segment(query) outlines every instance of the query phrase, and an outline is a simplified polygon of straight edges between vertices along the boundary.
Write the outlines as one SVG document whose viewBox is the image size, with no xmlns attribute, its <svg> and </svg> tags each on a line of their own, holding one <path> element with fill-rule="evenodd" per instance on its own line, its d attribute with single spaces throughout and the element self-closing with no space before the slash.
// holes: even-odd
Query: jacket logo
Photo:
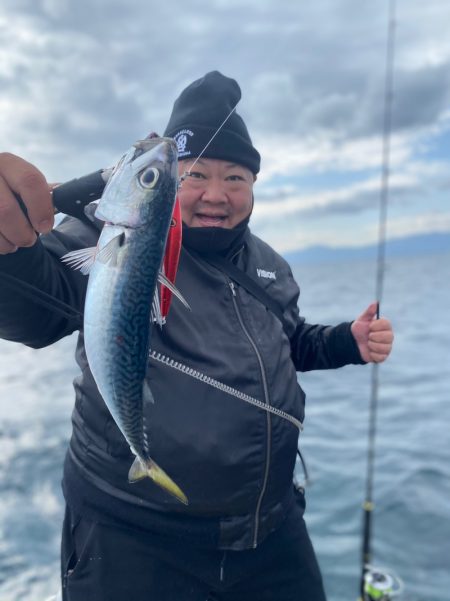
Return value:
<svg viewBox="0 0 450 601">
<path fill-rule="evenodd" d="M 276 280 L 276 272 L 272 271 L 268 271 L 263 269 L 257 268 L 257 273 L 258 277 L 263 278 L 269 279 Z"/>
<path fill-rule="evenodd" d="M 188 156 L 191 154 L 191 151 L 187 150 L 186 149 L 189 138 L 195 134 L 191 130 L 185 129 L 178 132 L 174 137 L 174 139 L 177 145 L 178 155 L 179 157 Z"/>
</svg>

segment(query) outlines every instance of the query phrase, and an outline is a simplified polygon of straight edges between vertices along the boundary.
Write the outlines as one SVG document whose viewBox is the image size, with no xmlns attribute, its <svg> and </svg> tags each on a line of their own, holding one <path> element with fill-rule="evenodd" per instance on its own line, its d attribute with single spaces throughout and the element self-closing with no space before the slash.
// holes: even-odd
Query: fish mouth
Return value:
<svg viewBox="0 0 450 601">
<path fill-rule="evenodd" d="M 156 134 L 151 134 L 146 139 L 136 141 L 133 145 L 135 149 L 133 159 L 134 160 L 146 152 L 147 152 L 153 148 L 163 144 L 169 149 L 170 153 L 176 156 L 176 152 L 177 148 L 175 141 L 171 138 L 160 136 Z"/>
<path fill-rule="evenodd" d="M 155 137 L 150 139 L 140 140 L 133 145 L 134 149 L 134 153 L 129 161 L 132 171 L 135 175 L 145 168 L 158 163 L 163 165 L 167 164 L 168 168 L 163 170 L 171 172 L 175 180 L 177 177 L 177 148 L 173 139 L 164 137 Z"/>
</svg>

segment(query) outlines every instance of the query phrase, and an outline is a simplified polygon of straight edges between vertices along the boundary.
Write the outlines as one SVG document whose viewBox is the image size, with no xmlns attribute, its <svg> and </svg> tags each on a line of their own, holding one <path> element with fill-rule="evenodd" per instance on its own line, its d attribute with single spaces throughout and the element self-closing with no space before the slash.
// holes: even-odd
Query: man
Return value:
<svg viewBox="0 0 450 601">
<path fill-rule="evenodd" d="M 168 600 L 279 601 L 298 600 L 317 601 L 325 599 L 319 568 L 303 521 L 304 497 L 292 484 L 299 430 L 285 416 L 303 420 L 304 395 L 297 382 L 296 371 L 333 368 L 349 364 L 383 360 L 391 353 L 392 329 L 387 319 L 375 320 L 375 303 L 353 322 L 333 327 L 307 324 L 298 314 L 299 289 L 286 262 L 247 228 L 253 205 L 253 185 L 261 163 L 242 118 L 233 109 L 241 97 L 237 82 L 213 71 L 186 88 L 175 103 L 165 134 L 177 141 L 183 183 L 179 192 L 183 221 L 183 245 L 176 285 L 192 307 L 191 313 L 174 301 L 165 327 L 154 330 L 150 346 L 158 355 L 149 360 L 148 378 L 156 403 L 146 408 L 152 456 L 186 493 L 190 503 L 186 507 L 147 480 L 131 485 L 126 481 L 132 455 L 96 389 L 84 351 L 81 327 L 76 356 L 81 372 L 75 381 L 76 403 L 73 415 L 73 433 L 64 468 L 63 489 L 67 504 L 62 543 L 62 588 L 65 601 Z M 12 154 L 0 156 L 0 272 L 14 274 L 82 312 L 87 279 L 63 265 L 59 258 L 69 251 L 96 244 L 98 228 L 69 217 L 52 233 L 52 204 L 46 179 L 32 166 Z M 64 318 L 1 286 L 0 297 L 0 336 L 36 347 L 48 345 L 80 327 L 76 319 Z M 280 319 L 256 296 L 206 259 L 212 254 L 223 257 L 254 280 L 260 268 L 274 275 L 257 283 L 283 310 Z M 267 410 L 256 408 L 240 399 L 239 392 L 262 401 Z M 13 191 L 24 198 L 31 226 L 17 205 Z M 273 416 L 271 409 L 285 413 Z M 34 230 L 45 235 L 37 239 Z"/>
</svg>

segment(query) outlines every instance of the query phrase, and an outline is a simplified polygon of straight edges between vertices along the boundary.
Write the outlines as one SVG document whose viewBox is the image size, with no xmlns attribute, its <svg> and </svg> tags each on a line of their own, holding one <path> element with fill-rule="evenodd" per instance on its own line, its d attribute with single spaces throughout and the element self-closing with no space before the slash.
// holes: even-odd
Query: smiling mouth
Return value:
<svg viewBox="0 0 450 601">
<path fill-rule="evenodd" d="M 214 226 L 215 225 L 220 225 L 219 226 L 224 223 L 227 218 L 227 215 L 215 215 L 199 213 L 196 213 L 196 218 L 202 223 L 206 225 Z"/>
</svg>

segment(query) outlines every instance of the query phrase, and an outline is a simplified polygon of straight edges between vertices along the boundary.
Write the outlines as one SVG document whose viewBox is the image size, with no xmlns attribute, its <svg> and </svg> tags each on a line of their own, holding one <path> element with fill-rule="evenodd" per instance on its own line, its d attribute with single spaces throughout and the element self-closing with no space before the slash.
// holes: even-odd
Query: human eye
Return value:
<svg viewBox="0 0 450 601">
<path fill-rule="evenodd" d="M 243 176 L 242 176 L 238 174 L 231 174 L 226 177 L 227 181 L 245 181 Z"/>
<path fill-rule="evenodd" d="M 187 174 L 187 176 L 192 178 L 195 179 L 206 179 L 205 175 L 202 173 L 198 171 L 188 171 Z"/>
</svg>

